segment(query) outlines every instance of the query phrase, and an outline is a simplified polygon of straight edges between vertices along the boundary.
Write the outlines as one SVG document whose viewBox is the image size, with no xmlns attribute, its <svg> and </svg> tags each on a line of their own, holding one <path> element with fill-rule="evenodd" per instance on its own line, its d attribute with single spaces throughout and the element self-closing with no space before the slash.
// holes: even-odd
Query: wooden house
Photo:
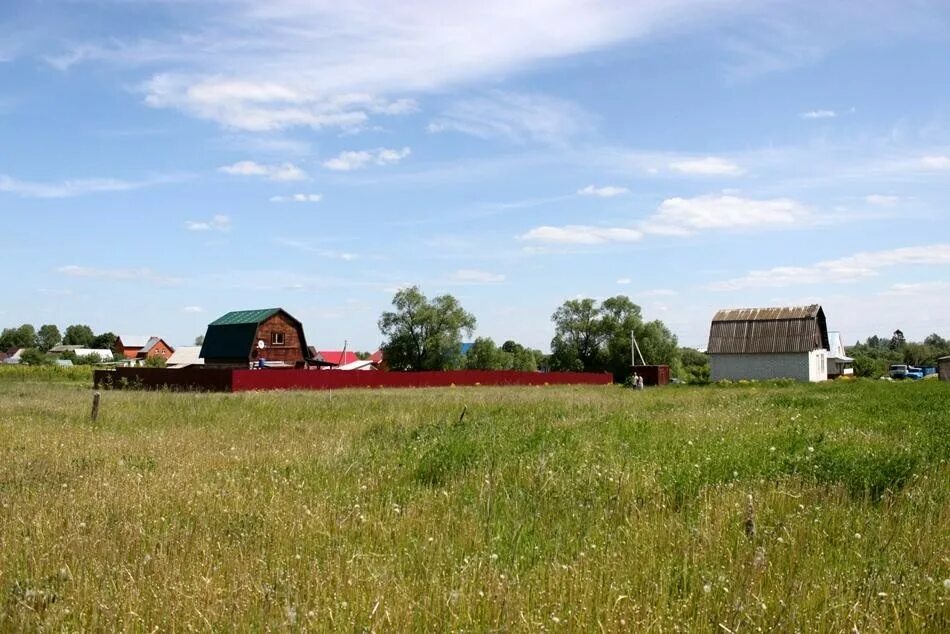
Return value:
<svg viewBox="0 0 950 634">
<path fill-rule="evenodd" d="M 822 381 L 828 379 L 828 366 L 829 338 L 825 315 L 820 305 L 809 306 L 736 309 L 719 310 L 712 320 L 707 350 L 710 360 L 711 380 L 758 380 L 776 378 L 790 378 L 803 381 Z"/>
<path fill-rule="evenodd" d="M 272 308 L 229 312 L 211 323 L 208 327 L 199 356 L 204 359 L 204 366 L 233 367 L 300 367 L 306 364 L 310 356 L 301 323 L 281 308 Z"/>
</svg>

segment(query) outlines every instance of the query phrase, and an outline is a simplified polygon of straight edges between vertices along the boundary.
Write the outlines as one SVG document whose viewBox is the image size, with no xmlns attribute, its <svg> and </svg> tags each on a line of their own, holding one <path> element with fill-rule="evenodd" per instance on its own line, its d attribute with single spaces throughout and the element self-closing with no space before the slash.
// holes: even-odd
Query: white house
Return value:
<svg viewBox="0 0 950 634">
<path fill-rule="evenodd" d="M 840 332 L 833 331 L 829 332 L 828 377 L 833 378 L 840 376 L 849 376 L 853 375 L 853 368 L 852 366 L 854 359 L 846 355 L 845 350 Z"/>
<path fill-rule="evenodd" d="M 829 339 L 825 316 L 821 306 L 816 304 L 811 306 L 732 309 L 718 310 L 712 321 L 707 349 L 710 360 L 711 380 L 759 380 L 777 378 L 790 378 L 802 381 L 822 381 L 828 379 L 828 361 Z"/>
</svg>

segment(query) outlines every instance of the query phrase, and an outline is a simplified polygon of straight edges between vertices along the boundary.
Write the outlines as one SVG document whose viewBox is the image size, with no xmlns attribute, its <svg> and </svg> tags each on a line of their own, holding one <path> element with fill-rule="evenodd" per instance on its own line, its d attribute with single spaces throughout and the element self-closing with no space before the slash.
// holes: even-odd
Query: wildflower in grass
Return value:
<svg viewBox="0 0 950 634">
<path fill-rule="evenodd" d="M 943 585 L 945 589 L 946 590 L 950 591 L 950 578 L 948 578 L 943 580 Z"/>
</svg>

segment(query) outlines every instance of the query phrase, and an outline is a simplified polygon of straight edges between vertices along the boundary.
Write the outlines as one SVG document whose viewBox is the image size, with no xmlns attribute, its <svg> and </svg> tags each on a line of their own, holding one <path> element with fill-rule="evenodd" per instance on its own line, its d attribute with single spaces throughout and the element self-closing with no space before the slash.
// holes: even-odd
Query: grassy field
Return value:
<svg viewBox="0 0 950 634">
<path fill-rule="evenodd" d="M 104 392 L 98 423 L 89 421 L 91 390 L 79 376 L 28 377 L 0 376 L 0 630 L 159 630 L 482 631 L 493 630 L 947 632 L 950 619 L 950 385 L 932 381 L 912 383 L 859 382 L 818 385 L 667 388 L 636 392 L 616 387 L 497 388 L 224 394 Z"/>
</svg>

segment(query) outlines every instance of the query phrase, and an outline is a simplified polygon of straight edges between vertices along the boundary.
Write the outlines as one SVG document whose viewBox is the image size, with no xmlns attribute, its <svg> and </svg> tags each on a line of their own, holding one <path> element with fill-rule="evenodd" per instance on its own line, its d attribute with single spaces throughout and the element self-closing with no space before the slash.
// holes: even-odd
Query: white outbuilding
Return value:
<svg viewBox="0 0 950 634">
<path fill-rule="evenodd" d="M 759 380 L 783 378 L 814 382 L 826 380 L 828 376 L 829 337 L 824 312 L 819 304 L 808 306 L 730 309 L 718 310 L 712 321 L 707 349 L 710 360 L 711 380 Z"/>
</svg>

